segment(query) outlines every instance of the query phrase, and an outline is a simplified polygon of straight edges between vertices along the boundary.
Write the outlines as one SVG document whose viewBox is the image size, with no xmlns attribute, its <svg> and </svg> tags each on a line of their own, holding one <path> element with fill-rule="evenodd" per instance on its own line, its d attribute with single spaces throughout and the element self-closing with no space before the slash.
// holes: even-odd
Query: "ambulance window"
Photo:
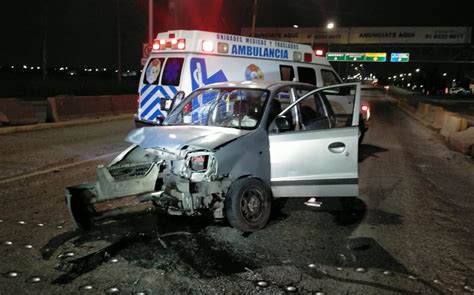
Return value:
<svg viewBox="0 0 474 295">
<path fill-rule="evenodd" d="M 280 65 L 280 72 L 281 80 L 284 81 L 293 81 L 295 75 L 294 74 L 294 70 L 292 66 Z"/>
<path fill-rule="evenodd" d="M 163 72 L 162 83 L 160 84 L 164 85 L 179 86 L 181 73 L 184 61 L 184 58 L 168 58 Z"/>
<path fill-rule="evenodd" d="M 313 68 L 303 67 L 297 67 L 297 69 L 300 83 L 301 82 L 308 83 L 314 85 L 316 85 L 316 74 L 314 69 Z"/>
<path fill-rule="evenodd" d="M 328 86 L 332 85 L 339 84 L 341 83 L 339 79 L 334 72 L 327 70 L 322 69 L 321 72 L 322 80 L 323 82 L 323 86 Z"/>
<path fill-rule="evenodd" d="M 148 84 L 158 84 L 159 79 L 162 67 L 164 60 L 164 58 L 155 58 L 150 60 L 145 71 L 144 80 L 143 78 L 143 83 Z"/>
</svg>

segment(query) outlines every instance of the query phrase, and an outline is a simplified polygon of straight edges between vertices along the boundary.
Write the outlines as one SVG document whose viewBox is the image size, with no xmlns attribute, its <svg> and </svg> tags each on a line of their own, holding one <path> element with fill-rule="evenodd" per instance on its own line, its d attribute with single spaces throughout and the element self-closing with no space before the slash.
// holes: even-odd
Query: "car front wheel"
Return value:
<svg viewBox="0 0 474 295">
<path fill-rule="evenodd" d="M 263 228 L 267 223 L 269 219 L 271 211 L 271 196 L 270 189 L 260 180 L 253 178 L 244 178 L 234 182 L 229 190 L 225 200 L 226 214 L 230 224 L 234 227 L 244 232 L 253 232 Z"/>
</svg>

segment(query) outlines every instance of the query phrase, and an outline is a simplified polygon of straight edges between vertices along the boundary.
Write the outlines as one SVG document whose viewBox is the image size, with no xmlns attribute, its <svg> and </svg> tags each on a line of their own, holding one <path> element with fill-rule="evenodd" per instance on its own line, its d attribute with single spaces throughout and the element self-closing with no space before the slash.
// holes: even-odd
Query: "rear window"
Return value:
<svg viewBox="0 0 474 295">
<path fill-rule="evenodd" d="M 314 69 L 313 68 L 301 67 L 297 67 L 298 75 L 300 83 L 301 82 L 308 83 L 314 85 L 316 85 L 316 74 Z"/>
<path fill-rule="evenodd" d="M 145 74 L 143 79 L 143 83 L 146 84 L 152 84 L 157 85 L 159 82 L 160 75 L 163 63 L 164 63 L 164 58 L 154 58 L 149 61 L 149 62 L 145 71 Z"/>
<path fill-rule="evenodd" d="M 163 72 L 162 83 L 162 85 L 179 86 L 181 73 L 184 61 L 184 58 L 168 58 Z"/>
</svg>

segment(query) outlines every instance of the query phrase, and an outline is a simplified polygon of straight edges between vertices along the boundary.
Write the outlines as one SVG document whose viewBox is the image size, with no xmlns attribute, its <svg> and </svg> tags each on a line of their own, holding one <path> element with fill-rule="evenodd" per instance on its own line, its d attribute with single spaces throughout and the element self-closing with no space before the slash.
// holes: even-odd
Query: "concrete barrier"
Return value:
<svg viewBox="0 0 474 295">
<path fill-rule="evenodd" d="M 86 117 L 92 117 L 122 114 L 136 112 L 137 108 L 137 95 L 118 95 L 116 96 L 64 96 L 48 97 L 47 120 L 49 122 L 58 122 L 76 119 Z"/>
<path fill-rule="evenodd" d="M 472 157 L 474 157 L 474 127 L 471 127 L 467 129 L 466 130 L 454 133 L 449 136 L 448 139 L 449 146 L 453 149 L 459 152 L 463 153 Z"/>
<path fill-rule="evenodd" d="M 35 111 L 31 103 L 24 102 L 17 98 L 2 98 L 0 101 L 0 111 L 3 115 L 0 116 L 0 124 L 17 125 L 34 124 L 38 123 Z"/>
<path fill-rule="evenodd" d="M 455 113 L 449 112 L 443 109 L 435 112 L 434 117 L 433 127 L 434 127 L 439 130 L 441 130 L 445 124 L 446 120 L 452 115 L 455 115 Z"/>
<path fill-rule="evenodd" d="M 416 115 L 420 117 L 424 117 L 429 113 L 431 105 L 424 103 L 419 103 L 418 106 L 417 110 Z"/>
<path fill-rule="evenodd" d="M 424 117 L 425 121 L 430 125 L 435 128 L 434 124 L 435 125 L 436 116 L 442 112 L 444 112 L 444 110 L 442 107 L 430 105 L 428 112 Z"/>
<path fill-rule="evenodd" d="M 6 124 L 8 123 L 8 119 L 6 115 L 2 112 L 0 112 L 0 125 Z"/>
<path fill-rule="evenodd" d="M 457 132 L 465 130 L 468 128 L 468 123 L 466 119 L 455 114 L 449 114 L 444 122 L 444 123 L 440 131 L 440 134 L 446 138 L 447 138 L 454 133 Z"/>
</svg>

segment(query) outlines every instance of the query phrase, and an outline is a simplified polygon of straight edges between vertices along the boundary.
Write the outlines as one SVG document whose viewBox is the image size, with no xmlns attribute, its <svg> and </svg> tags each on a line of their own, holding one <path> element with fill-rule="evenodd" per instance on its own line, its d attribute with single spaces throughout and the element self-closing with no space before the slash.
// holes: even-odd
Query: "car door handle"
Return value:
<svg viewBox="0 0 474 295">
<path fill-rule="evenodd" d="M 329 151 L 333 152 L 334 153 L 341 153 L 345 151 L 346 149 L 346 147 L 344 143 L 340 142 L 333 142 L 335 143 L 331 143 L 328 147 Z"/>
</svg>

